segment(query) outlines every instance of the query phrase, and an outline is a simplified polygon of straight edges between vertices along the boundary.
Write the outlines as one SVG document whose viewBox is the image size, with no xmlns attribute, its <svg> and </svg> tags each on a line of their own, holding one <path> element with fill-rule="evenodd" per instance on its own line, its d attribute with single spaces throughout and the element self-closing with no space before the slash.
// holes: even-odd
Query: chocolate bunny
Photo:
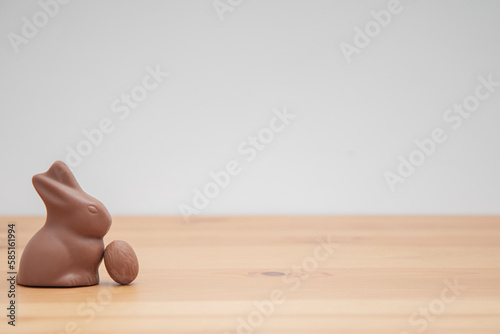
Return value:
<svg viewBox="0 0 500 334">
<path fill-rule="evenodd" d="M 110 214 L 102 203 L 84 192 L 79 185 L 71 171 L 66 164 L 60 161 L 55 161 L 47 172 L 35 175 L 32 180 L 35 188 L 46 206 L 47 214 L 45 225 L 30 239 L 23 252 L 17 277 L 17 284 L 31 286 L 58 287 L 70 287 L 95 285 L 99 283 L 99 276 L 98 269 L 103 257 L 104 249 L 103 238 L 110 228 L 112 220 Z"/>
</svg>

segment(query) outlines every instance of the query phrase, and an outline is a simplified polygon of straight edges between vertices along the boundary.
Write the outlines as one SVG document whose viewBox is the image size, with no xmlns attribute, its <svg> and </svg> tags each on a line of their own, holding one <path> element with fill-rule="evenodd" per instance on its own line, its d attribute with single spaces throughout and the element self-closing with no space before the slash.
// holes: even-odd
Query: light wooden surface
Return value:
<svg viewBox="0 0 500 334">
<path fill-rule="evenodd" d="M 17 287 L 17 324 L 15 328 L 6 325 L 7 284 L 3 278 L 1 283 L 2 307 L 1 333 L 194 333 L 438 333 L 500 333 L 500 217 L 200 217 L 187 224 L 180 218 L 144 217 L 115 217 L 110 231 L 104 240 L 106 244 L 116 239 L 126 240 L 134 247 L 140 262 L 139 278 L 130 286 L 116 286 L 101 265 L 101 284 L 95 287 L 59 289 Z M 13 220 L 17 225 L 18 254 L 45 219 L 40 217 L 0 217 L 1 258 L 6 259 L 5 247 L 7 223 Z M 254 302 L 263 302 L 269 306 L 272 291 L 282 294 L 282 303 L 267 311 L 258 311 Z M 330 255 L 319 246 L 318 240 L 325 240 L 330 236 L 336 247 Z M 257 326 L 238 329 L 239 319 L 243 319 Z M 459 284 L 458 292 L 448 289 L 449 284 Z M 1 268 L 4 276 L 7 270 L 5 261 Z"/>
</svg>

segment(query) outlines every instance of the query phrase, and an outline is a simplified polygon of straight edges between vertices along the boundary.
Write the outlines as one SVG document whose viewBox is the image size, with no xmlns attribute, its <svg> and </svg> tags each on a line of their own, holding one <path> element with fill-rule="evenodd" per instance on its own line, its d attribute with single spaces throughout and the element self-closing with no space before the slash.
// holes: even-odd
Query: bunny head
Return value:
<svg viewBox="0 0 500 334">
<path fill-rule="evenodd" d="M 55 225 L 69 229 L 79 235 L 89 237 L 102 238 L 108 231 L 111 225 L 111 216 L 105 206 L 99 201 L 86 193 L 82 190 L 68 166 L 63 161 L 55 161 L 47 172 L 35 175 L 32 180 L 34 187 L 46 206 L 47 212 L 46 226 Z"/>
</svg>

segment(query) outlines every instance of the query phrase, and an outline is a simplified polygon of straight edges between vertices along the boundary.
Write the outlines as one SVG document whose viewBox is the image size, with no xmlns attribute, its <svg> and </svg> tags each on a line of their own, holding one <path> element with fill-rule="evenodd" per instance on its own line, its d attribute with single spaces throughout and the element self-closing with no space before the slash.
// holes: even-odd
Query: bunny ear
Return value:
<svg viewBox="0 0 500 334">
<path fill-rule="evenodd" d="M 47 172 L 34 175 L 32 180 L 35 188 L 45 204 L 47 209 L 67 205 L 71 200 L 75 193 L 71 190 L 83 191 L 78 184 L 74 176 L 66 164 L 60 161 L 55 161 Z"/>
<path fill-rule="evenodd" d="M 69 168 L 64 162 L 60 161 L 55 161 L 51 166 L 48 171 L 44 173 L 46 176 L 51 178 L 56 181 L 69 187 L 78 190 L 82 190 L 73 174 Z"/>
</svg>

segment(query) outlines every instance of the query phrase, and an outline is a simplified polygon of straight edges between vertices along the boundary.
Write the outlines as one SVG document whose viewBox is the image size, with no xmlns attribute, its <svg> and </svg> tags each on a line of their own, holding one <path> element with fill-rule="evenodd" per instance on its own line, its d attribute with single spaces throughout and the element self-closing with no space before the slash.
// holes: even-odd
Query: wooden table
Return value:
<svg viewBox="0 0 500 334">
<path fill-rule="evenodd" d="M 1 333 L 307 333 L 423 333 L 500 333 L 500 217 L 199 217 L 188 223 L 177 217 L 115 217 L 112 227 L 105 239 L 106 244 L 116 239 L 126 240 L 135 248 L 140 262 L 139 278 L 130 286 L 116 286 L 101 265 L 101 284 L 93 287 L 61 289 L 16 287 L 16 327 L 8 326 L 6 315 L 1 316 Z M 16 222 L 18 256 L 29 239 L 43 223 L 43 217 L 0 217 L 1 258 L 6 259 L 7 222 Z M 8 282 L 1 279 L 2 314 L 6 313 Z M 5 275 L 7 268 L 5 259 L 1 271 Z"/>
</svg>

